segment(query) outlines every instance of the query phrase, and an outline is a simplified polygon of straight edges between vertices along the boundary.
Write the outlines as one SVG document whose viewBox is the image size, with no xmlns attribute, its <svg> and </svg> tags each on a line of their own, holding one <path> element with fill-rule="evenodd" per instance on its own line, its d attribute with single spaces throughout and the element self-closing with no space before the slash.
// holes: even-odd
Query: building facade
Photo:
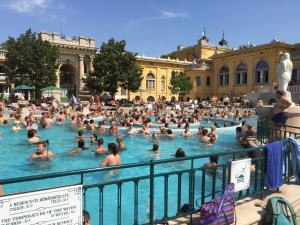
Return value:
<svg viewBox="0 0 300 225">
<path fill-rule="evenodd" d="M 173 95 L 169 88 L 172 71 L 183 72 L 188 76 L 193 85 L 193 87 L 186 96 L 187 99 L 206 99 L 213 95 L 221 97 L 226 96 L 232 97 L 244 95 L 253 90 L 259 91 L 272 86 L 272 82 L 276 81 L 276 66 L 280 59 L 282 53 L 289 52 L 294 65 L 293 74 L 290 89 L 294 92 L 300 92 L 300 44 L 290 44 L 283 42 L 274 40 L 269 43 L 256 46 L 252 44 L 243 45 L 238 49 L 232 49 L 228 48 L 228 43 L 223 37 L 218 46 L 209 43 L 209 39 L 204 33 L 195 45 L 187 47 L 179 45 L 176 51 L 169 53 L 166 58 L 154 57 L 137 56 L 136 63 L 142 68 L 143 78 L 140 88 L 135 92 L 130 92 L 120 88 L 115 98 L 121 98 L 151 100 L 166 99 L 166 100 L 177 99 L 179 95 Z M 42 40 L 46 40 L 58 47 L 60 55 L 58 61 L 59 66 L 57 72 L 57 86 L 64 88 L 63 96 L 78 95 L 88 93 L 82 80 L 89 72 L 93 70 L 93 60 L 97 51 L 94 38 L 76 37 L 69 38 L 57 33 L 41 32 L 39 34 Z M 0 92 L 9 92 L 11 87 L 5 74 L 5 69 L 3 65 L 5 58 L 5 50 L 0 48 Z"/>
</svg>

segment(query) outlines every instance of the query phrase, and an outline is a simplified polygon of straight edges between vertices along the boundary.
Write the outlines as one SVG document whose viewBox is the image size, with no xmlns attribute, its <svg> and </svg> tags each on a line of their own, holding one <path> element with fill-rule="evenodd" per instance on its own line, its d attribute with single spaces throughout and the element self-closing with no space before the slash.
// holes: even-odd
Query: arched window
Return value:
<svg viewBox="0 0 300 225">
<path fill-rule="evenodd" d="M 229 71 L 228 67 L 224 65 L 220 70 L 219 77 L 219 84 L 220 86 L 224 86 L 229 84 Z"/>
<path fill-rule="evenodd" d="M 155 77 L 153 73 L 152 72 L 148 73 L 148 74 L 146 78 L 146 89 L 154 89 L 155 87 Z"/>
<path fill-rule="evenodd" d="M 161 89 L 164 90 L 165 90 L 166 85 L 166 81 L 165 76 L 162 76 L 161 81 Z"/>
<path fill-rule="evenodd" d="M 263 60 L 262 60 L 258 62 L 255 69 L 255 83 L 259 84 L 262 83 L 267 83 L 269 79 L 269 66 L 267 62 Z"/>
<path fill-rule="evenodd" d="M 243 63 L 240 63 L 236 68 L 236 84 L 246 84 L 247 82 L 247 65 Z"/>
</svg>

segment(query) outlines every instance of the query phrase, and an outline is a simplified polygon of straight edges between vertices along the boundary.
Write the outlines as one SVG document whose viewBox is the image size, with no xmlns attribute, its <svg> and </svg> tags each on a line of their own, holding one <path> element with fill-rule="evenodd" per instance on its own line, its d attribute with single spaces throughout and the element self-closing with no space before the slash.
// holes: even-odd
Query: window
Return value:
<svg viewBox="0 0 300 225">
<path fill-rule="evenodd" d="M 84 74 L 86 74 L 88 69 L 87 70 L 88 66 L 87 68 L 87 64 L 88 63 L 84 62 Z"/>
<path fill-rule="evenodd" d="M 236 84 L 246 84 L 247 82 L 247 65 L 243 63 L 241 63 L 237 66 L 236 71 Z"/>
<path fill-rule="evenodd" d="M 269 67 L 267 62 L 263 60 L 262 60 L 258 62 L 255 69 L 255 83 L 259 84 L 263 83 L 267 83 L 269 79 Z"/>
<path fill-rule="evenodd" d="M 220 68 L 219 79 L 219 84 L 220 86 L 224 86 L 229 84 L 229 70 L 227 66 L 222 66 L 221 70 Z"/>
<path fill-rule="evenodd" d="M 206 77 L 206 85 L 209 86 L 210 86 L 210 77 Z"/>
<path fill-rule="evenodd" d="M 146 89 L 154 89 L 155 87 L 155 78 L 154 74 L 150 72 L 147 76 L 146 81 Z"/>
<path fill-rule="evenodd" d="M 196 76 L 195 78 L 196 84 L 196 86 L 200 86 L 201 84 L 201 80 L 200 76 Z"/>
<path fill-rule="evenodd" d="M 298 69 L 297 68 L 293 68 L 292 73 L 291 83 L 293 84 L 297 83 L 300 79 L 298 73 Z"/>
<path fill-rule="evenodd" d="M 164 90 L 165 90 L 166 83 L 165 78 L 165 76 L 162 76 L 161 83 L 161 89 Z"/>
</svg>

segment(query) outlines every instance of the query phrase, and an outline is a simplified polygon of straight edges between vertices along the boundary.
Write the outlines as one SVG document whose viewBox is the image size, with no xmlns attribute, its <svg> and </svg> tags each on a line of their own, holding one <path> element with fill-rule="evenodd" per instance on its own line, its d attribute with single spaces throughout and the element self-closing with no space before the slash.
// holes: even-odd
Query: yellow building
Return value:
<svg viewBox="0 0 300 225">
<path fill-rule="evenodd" d="M 227 42 L 223 37 L 218 45 L 211 45 L 208 38 L 205 32 L 195 45 L 187 47 L 179 45 L 176 51 L 169 53 L 167 58 L 153 57 L 137 56 L 136 61 L 141 68 L 143 73 L 143 78 L 139 90 L 135 92 L 130 92 L 121 88 L 116 95 L 116 99 L 126 98 L 131 100 L 133 99 L 154 100 L 163 99 L 170 100 L 173 96 L 176 100 L 179 95 L 173 95 L 169 88 L 172 71 L 185 72 L 194 86 L 188 93 L 185 100 L 194 99 L 205 99 L 213 95 L 221 96 L 240 96 L 246 94 L 252 90 L 258 91 L 271 86 L 273 81 L 276 81 L 276 66 L 283 52 L 290 52 L 294 66 L 292 80 L 289 89 L 293 92 L 300 93 L 300 44 L 290 44 L 274 40 L 269 43 L 256 46 L 249 44 L 241 46 L 239 49 L 230 49 Z M 57 73 L 58 79 L 57 86 L 64 87 L 67 91 L 64 95 L 75 93 L 79 95 L 88 93 L 82 80 L 93 68 L 92 63 L 96 53 L 95 39 L 91 38 L 77 37 L 69 38 L 56 33 L 40 32 L 40 36 L 43 40 L 47 40 L 54 45 L 58 46 L 60 55 L 58 60 L 59 66 Z M 0 82 L 1 92 L 9 92 L 9 87 L 3 66 L 1 66 L 5 59 L 5 50 L 0 50 Z"/>
</svg>

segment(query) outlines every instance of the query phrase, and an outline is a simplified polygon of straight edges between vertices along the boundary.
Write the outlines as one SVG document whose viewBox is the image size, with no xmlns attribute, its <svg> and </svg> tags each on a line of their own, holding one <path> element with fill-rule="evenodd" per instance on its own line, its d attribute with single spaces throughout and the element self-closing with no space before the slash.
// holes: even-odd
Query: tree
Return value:
<svg viewBox="0 0 300 225">
<path fill-rule="evenodd" d="M 11 82 L 15 83 L 15 85 L 25 84 L 28 85 L 33 86 L 36 90 L 37 97 L 39 97 L 40 91 L 43 88 L 47 86 L 55 85 L 57 80 L 56 71 L 58 67 L 57 60 L 59 55 L 57 47 L 52 45 L 47 41 L 44 41 L 39 38 L 35 32 L 33 32 L 29 28 L 25 33 L 20 35 L 17 39 L 11 37 L 4 43 L 4 47 L 7 51 L 5 64 L 7 69 L 7 73 Z"/>
<path fill-rule="evenodd" d="M 184 96 L 188 91 L 192 89 L 192 83 L 190 82 L 188 77 L 182 72 L 178 72 L 172 71 L 170 83 L 169 89 L 170 89 L 172 94 L 178 94 Z"/>
<path fill-rule="evenodd" d="M 99 53 L 96 54 L 93 64 L 94 69 L 84 80 L 88 88 L 95 93 L 101 93 L 104 91 L 108 91 L 113 98 L 119 87 L 122 87 L 130 91 L 135 91 L 139 89 L 141 82 L 143 78 L 141 69 L 136 63 L 136 54 L 125 50 L 126 42 L 123 40 L 118 42 L 111 38 L 108 42 L 101 45 Z"/>
</svg>

